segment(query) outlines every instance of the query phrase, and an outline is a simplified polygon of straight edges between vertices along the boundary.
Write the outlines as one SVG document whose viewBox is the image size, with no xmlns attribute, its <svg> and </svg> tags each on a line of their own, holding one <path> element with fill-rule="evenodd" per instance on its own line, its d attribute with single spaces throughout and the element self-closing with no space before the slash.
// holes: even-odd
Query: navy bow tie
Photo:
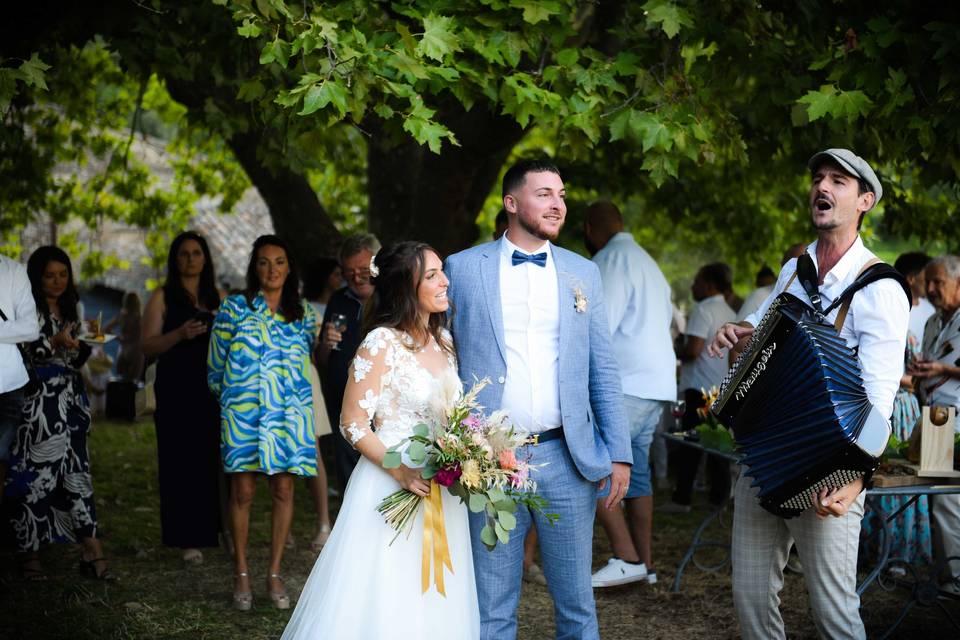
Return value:
<svg viewBox="0 0 960 640">
<path fill-rule="evenodd" d="M 547 252 L 544 252 L 532 255 L 520 252 L 519 250 L 515 250 L 512 255 L 512 265 L 514 266 L 528 262 L 541 267 L 546 267 Z"/>
</svg>

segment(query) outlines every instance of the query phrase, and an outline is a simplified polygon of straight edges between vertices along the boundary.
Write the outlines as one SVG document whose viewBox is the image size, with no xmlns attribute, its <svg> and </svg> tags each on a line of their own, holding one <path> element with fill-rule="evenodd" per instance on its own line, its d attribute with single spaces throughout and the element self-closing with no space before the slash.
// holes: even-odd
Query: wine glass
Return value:
<svg viewBox="0 0 960 640">
<path fill-rule="evenodd" d="M 336 330 L 342 334 L 346 332 L 347 328 L 347 315 L 340 313 L 331 313 L 330 320 Z M 330 347 L 333 350 L 340 350 L 339 342 Z"/>
</svg>

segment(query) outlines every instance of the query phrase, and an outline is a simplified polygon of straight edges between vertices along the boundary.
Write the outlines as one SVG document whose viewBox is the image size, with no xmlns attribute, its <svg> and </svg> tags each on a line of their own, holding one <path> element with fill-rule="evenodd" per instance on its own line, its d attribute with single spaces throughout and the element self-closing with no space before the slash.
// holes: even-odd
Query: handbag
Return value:
<svg viewBox="0 0 960 640">
<path fill-rule="evenodd" d="M 24 343 L 17 343 L 17 347 L 20 353 L 23 363 L 28 375 L 28 382 L 22 389 L 26 396 L 31 396 L 38 392 L 41 388 L 41 382 L 32 358 Z M 0 320 L 7 321 L 8 319 L 5 313 L 0 308 Z"/>
</svg>

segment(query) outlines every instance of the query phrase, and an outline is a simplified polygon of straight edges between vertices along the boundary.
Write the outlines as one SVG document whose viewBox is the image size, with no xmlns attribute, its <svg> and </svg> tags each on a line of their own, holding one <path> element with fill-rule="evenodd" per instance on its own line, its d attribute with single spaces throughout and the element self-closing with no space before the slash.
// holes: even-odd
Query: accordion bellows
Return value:
<svg viewBox="0 0 960 640">
<path fill-rule="evenodd" d="M 724 379 L 712 409 L 722 423 L 731 429 L 747 473 L 759 489 L 760 506 L 776 515 L 787 518 L 796 516 L 812 505 L 811 495 L 823 487 L 840 487 L 875 470 L 889 435 L 888 421 L 868 402 L 856 353 L 810 306 L 786 292 L 775 299 L 756 329 L 745 350 Z"/>
</svg>

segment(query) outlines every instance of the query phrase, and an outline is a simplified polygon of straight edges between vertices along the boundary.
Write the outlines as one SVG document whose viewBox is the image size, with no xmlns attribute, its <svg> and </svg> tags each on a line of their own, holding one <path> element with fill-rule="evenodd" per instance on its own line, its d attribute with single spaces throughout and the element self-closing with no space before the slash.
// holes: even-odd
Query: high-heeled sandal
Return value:
<svg viewBox="0 0 960 640">
<path fill-rule="evenodd" d="M 331 528 L 329 524 L 322 524 L 310 545 L 311 552 L 319 553 L 326 543 L 329 538 L 331 532 Z"/>
<path fill-rule="evenodd" d="M 285 588 L 283 585 L 283 579 L 281 575 L 277 574 L 270 574 L 267 582 L 268 594 L 274 606 L 278 609 L 285 610 L 290 608 L 290 600 Z M 276 592 L 272 590 L 270 582 L 271 579 L 275 579 L 281 583 L 282 591 Z"/>
<path fill-rule="evenodd" d="M 104 568 L 102 571 L 98 572 L 96 566 L 96 562 L 107 562 L 106 557 L 98 557 L 90 560 L 86 560 L 81 556 L 79 563 L 79 569 L 81 574 L 93 579 L 104 581 L 115 581 L 116 577 L 108 567 Z"/>
<path fill-rule="evenodd" d="M 233 594 L 233 608 L 239 611 L 249 611 L 252 606 L 252 593 L 249 589 L 245 591 L 239 591 L 235 590 Z M 236 578 L 241 578 L 245 577 L 249 578 L 249 573 L 244 571 L 236 574 Z"/>
</svg>

